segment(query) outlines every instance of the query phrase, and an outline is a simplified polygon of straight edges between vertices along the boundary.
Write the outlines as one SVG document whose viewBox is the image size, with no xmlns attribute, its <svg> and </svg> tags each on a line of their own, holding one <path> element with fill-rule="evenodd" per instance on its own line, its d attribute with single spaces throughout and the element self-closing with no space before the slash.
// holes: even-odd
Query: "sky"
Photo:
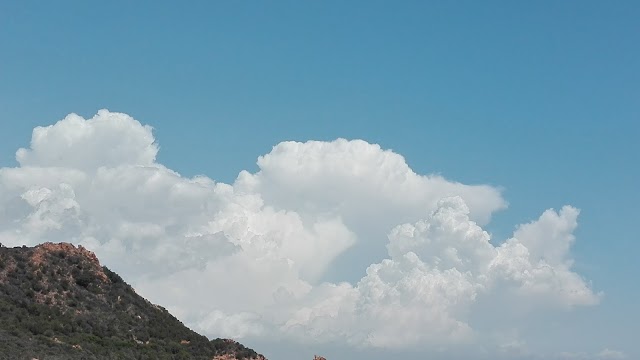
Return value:
<svg viewBox="0 0 640 360">
<path fill-rule="evenodd" d="M 435 359 L 637 359 L 640 310 L 637 217 L 640 141 L 640 3 L 633 1 L 474 1 L 170 2 L 4 1 L 0 3 L 0 243 L 13 246 L 65 240 L 94 250 L 103 263 L 120 274 L 142 295 L 170 310 L 190 327 L 210 337 L 233 337 L 275 360 L 293 360 L 321 354 L 332 360 L 417 356 Z"/>
</svg>

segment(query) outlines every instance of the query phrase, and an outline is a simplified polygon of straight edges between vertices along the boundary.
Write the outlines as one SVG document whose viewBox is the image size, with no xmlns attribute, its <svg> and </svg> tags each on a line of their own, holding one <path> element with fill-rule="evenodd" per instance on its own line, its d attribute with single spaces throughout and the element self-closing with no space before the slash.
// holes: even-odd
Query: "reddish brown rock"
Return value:
<svg viewBox="0 0 640 360">
<path fill-rule="evenodd" d="M 92 252 L 80 245 L 77 247 L 69 243 L 55 243 L 47 242 L 35 247 L 30 260 L 33 265 L 39 265 L 46 260 L 46 255 L 58 254 L 62 251 L 67 256 L 80 256 L 86 258 L 93 266 L 94 264 L 95 275 L 104 282 L 108 282 L 108 278 L 104 272 L 96 255 Z"/>
</svg>

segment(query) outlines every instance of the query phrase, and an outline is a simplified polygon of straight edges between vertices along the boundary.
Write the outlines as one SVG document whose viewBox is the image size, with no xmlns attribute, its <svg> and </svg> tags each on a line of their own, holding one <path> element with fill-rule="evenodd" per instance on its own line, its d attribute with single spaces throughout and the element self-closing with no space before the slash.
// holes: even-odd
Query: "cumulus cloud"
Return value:
<svg viewBox="0 0 640 360">
<path fill-rule="evenodd" d="M 353 287 L 343 291 L 346 300 L 334 302 L 333 306 L 343 308 L 327 312 L 316 310 L 327 306 L 323 303 L 298 310 L 296 334 L 304 333 L 305 327 L 318 339 L 318 323 L 324 323 L 330 339 L 345 334 L 333 334 L 330 329 L 347 329 L 347 337 L 356 343 L 378 347 L 402 347 L 413 344 L 454 344 L 471 342 L 474 336 L 472 326 L 464 319 L 479 297 L 491 297 L 504 288 L 512 290 L 516 301 L 562 308 L 568 308 L 579 305 L 593 305 L 599 301 L 599 295 L 592 292 L 581 277 L 570 271 L 568 253 L 535 256 L 535 246 L 530 252 L 526 245 L 531 235 L 550 236 L 554 242 L 573 241 L 569 233 L 573 230 L 578 212 L 575 208 L 565 207 L 559 213 L 549 209 L 536 221 L 520 227 L 511 239 L 497 247 L 491 244 L 489 234 L 469 218 L 469 210 L 461 196 L 441 199 L 432 213 L 414 224 L 399 225 L 390 231 L 388 244 L 389 258 L 369 266 L 364 277 Z M 350 319 L 350 327 L 345 327 L 344 318 Z M 559 248 L 569 248 L 558 243 Z M 312 298 L 322 298 L 313 293 Z"/>
<path fill-rule="evenodd" d="M 579 211 L 571 206 L 545 211 L 537 220 L 518 226 L 511 239 L 495 247 L 483 227 L 494 213 L 507 205 L 499 190 L 491 186 L 460 184 L 436 175 L 416 175 L 401 155 L 361 140 L 282 142 L 258 159 L 258 172 L 241 172 L 233 184 L 223 184 L 203 176 L 186 178 L 156 162 L 158 148 L 151 129 L 127 115 L 103 110 L 89 120 L 73 114 L 51 126 L 35 128 L 29 148 L 17 150 L 18 168 L 0 168 L 0 242 L 6 245 L 33 245 L 45 241 L 70 241 L 93 249 L 103 262 L 122 274 L 143 295 L 163 305 L 191 326 L 212 336 L 249 337 L 276 337 L 305 342 L 343 342 L 353 346 L 390 348 L 471 344 L 478 340 L 470 316 L 478 300 L 510 295 L 522 302 L 551 311 L 597 303 L 600 297 L 579 274 L 572 270 L 571 250 Z M 328 281 L 328 269 L 345 258 L 357 265 L 363 263 L 359 281 Z M 386 249 L 384 259 L 366 257 L 369 249 Z"/>
<path fill-rule="evenodd" d="M 54 125 L 43 127 L 38 127 L 33 130 L 30 149 L 21 148 L 16 152 L 16 159 L 22 167 L 34 166 L 51 167 L 60 167 L 91 171 L 101 167 L 114 167 L 126 164 L 139 165 L 150 165 L 154 163 L 158 150 L 150 126 L 144 126 L 126 114 L 118 113 L 112 113 L 106 110 L 100 110 L 96 116 L 87 120 L 75 114 L 71 114 Z"/>
</svg>

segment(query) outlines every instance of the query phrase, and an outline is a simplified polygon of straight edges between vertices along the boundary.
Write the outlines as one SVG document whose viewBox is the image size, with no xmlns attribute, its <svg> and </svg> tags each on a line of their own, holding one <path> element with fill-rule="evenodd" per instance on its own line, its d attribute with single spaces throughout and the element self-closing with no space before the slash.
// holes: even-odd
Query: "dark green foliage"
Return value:
<svg viewBox="0 0 640 360">
<path fill-rule="evenodd" d="M 36 358 L 41 360 L 86 359 L 210 359 L 216 355 L 232 354 L 239 359 L 250 359 L 259 357 L 256 352 L 232 341 L 220 339 L 210 340 L 190 330 L 163 308 L 152 304 L 136 294 L 130 286 L 117 274 L 77 251 L 68 252 L 63 250 L 46 252 L 42 261 L 33 261 L 35 248 L 7 248 L 0 245 L 0 360 L 29 359 Z"/>
<path fill-rule="evenodd" d="M 113 284 L 122 283 L 124 282 L 122 278 L 117 274 L 109 269 L 105 266 L 103 266 L 103 270 L 105 274 L 106 274 L 108 278 Z"/>
<path fill-rule="evenodd" d="M 90 272 L 85 271 L 75 275 L 75 280 L 76 284 L 84 288 L 88 288 L 88 286 L 93 282 L 94 278 Z"/>
</svg>

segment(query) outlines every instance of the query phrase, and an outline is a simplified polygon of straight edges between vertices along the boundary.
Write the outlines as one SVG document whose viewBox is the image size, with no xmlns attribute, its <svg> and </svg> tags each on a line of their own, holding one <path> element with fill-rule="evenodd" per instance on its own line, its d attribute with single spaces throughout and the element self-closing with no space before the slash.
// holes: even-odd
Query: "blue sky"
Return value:
<svg viewBox="0 0 640 360">
<path fill-rule="evenodd" d="M 534 350 L 539 346 L 547 350 L 595 353 L 605 348 L 621 350 L 633 358 L 640 355 L 633 341 L 640 330 L 638 263 L 632 255 L 640 251 L 637 230 L 640 136 L 640 3 L 632 1 L 602 2 L 595 1 L 533 2 L 486 1 L 248 2 L 195 1 L 186 3 L 155 1 L 94 3 L 79 1 L 39 2 L 25 1 L 0 3 L 0 167 L 16 167 L 15 150 L 27 146 L 34 126 L 52 124 L 73 112 L 90 119 L 100 108 L 125 113 L 152 127 L 160 149 L 157 161 L 187 177 L 202 175 L 231 184 L 241 170 L 257 171 L 256 158 L 283 141 L 362 139 L 401 154 L 417 174 L 437 174 L 465 184 L 488 184 L 502 188 L 509 209 L 496 212 L 486 229 L 493 234 L 496 245 L 509 238 L 516 225 L 534 220 L 545 210 L 569 204 L 581 209 L 573 253 L 574 269 L 605 295 L 600 304 L 556 315 L 552 329 L 548 317 L 532 322 L 524 337 Z M 286 354 L 280 347 L 269 351 Z"/>
</svg>

